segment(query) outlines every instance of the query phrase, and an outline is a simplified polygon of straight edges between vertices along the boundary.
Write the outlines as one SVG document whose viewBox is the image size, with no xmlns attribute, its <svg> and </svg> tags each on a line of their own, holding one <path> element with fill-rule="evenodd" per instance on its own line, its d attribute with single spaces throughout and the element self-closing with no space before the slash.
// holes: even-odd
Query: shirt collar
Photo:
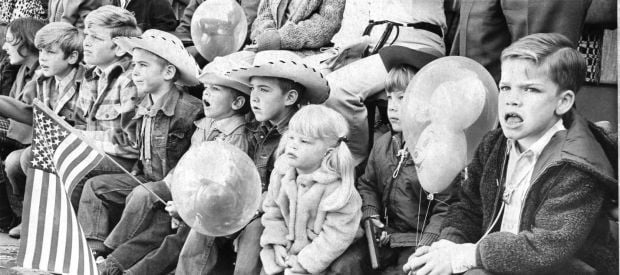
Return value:
<svg viewBox="0 0 620 275">
<path fill-rule="evenodd" d="M 261 127 L 265 127 L 269 130 L 271 129 L 275 129 L 281 135 L 282 135 L 288 130 L 288 126 L 289 122 L 292 117 L 296 112 L 297 111 L 290 111 L 281 121 L 277 122 L 274 126 L 272 123 L 268 121 L 261 122 Z"/>
<path fill-rule="evenodd" d="M 64 88 L 72 82 L 77 72 L 77 68 L 72 68 L 70 72 L 63 78 L 59 80 L 59 79 L 55 77 L 55 80 L 57 84 L 59 89 L 58 89 L 61 93 L 64 89 Z"/>
<path fill-rule="evenodd" d="M 558 132 L 566 129 L 563 124 L 563 120 L 560 119 L 550 128 L 534 143 L 529 148 L 522 152 L 519 152 L 518 147 L 515 140 L 508 140 L 508 143 L 511 149 L 511 154 L 521 156 L 526 154 L 531 154 L 534 156 L 534 160 L 538 158 L 553 136 Z"/>
<path fill-rule="evenodd" d="M 174 115 L 175 109 L 181 92 L 174 85 L 169 92 L 168 92 L 156 102 L 152 103 L 149 96 L 145 96 L 137 107 L 135 118 L 141 117 L 147 115 L 153 117 L 161 110 L 165 115 L 170 117 Z"/>
<path fill-rule="evenodd" d="M 244 116 L 240 115 L 233 115 L 233 116 L 225 118 L 218 120 L 214 120 L 211 118 L 206 117 L 200 120 L 195 122 L 195 124 L 198 128 L 206 130 L 212 129 L 216 129 L 226 135 L 230 135 L 238 128 L 246 123 Z"/>
<path fill-rule="evenodd" d="M 101 77 L 109 75 L 112 72 L 118 68 L 123 72 L 127 71 L 130 67 L 131 63 L 131 59 L 127 57 L 122 57 L 110 65 L 105 69 L 101 69 L 99 66 L 95 66 L 92 70 L 92 74 L 87 77 L 91 78 L 100 79 Z"/>
</svg>

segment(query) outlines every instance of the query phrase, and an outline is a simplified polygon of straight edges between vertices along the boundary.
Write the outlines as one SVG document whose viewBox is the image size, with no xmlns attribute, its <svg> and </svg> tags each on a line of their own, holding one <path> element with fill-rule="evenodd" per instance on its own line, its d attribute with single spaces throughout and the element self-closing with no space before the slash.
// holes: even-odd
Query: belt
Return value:
<svg viewBox="0 0 620 275">
<path fill-rule="evenodd" d="M 441 27 L 437 25 L 431 23 L 425 22 L 409 23 L 405 24 L 386 20 L 374 21 L 376 20 L 369 20 L 369 25 L 364 29 L 363 35 L 369 35 L 372 30 L 376 25 L 380 25 L 387 24 L 386 28 L 380 38 L 378 42 L 375 46 L 373 50 L 369 50 L 366 55 L 376 54 L 380 49 L 384 47 L 395 26 L 396 28 L 396 35 L 392 41 L 389 45 L 391 45 L 395 42 L 399 35 L 400 31 L 400 27 L 409 27 L 413 28 L 427 31 L 433 33 L 437 35 L 441 38 L 443 38 L 443 32 Z"/>
</svg>

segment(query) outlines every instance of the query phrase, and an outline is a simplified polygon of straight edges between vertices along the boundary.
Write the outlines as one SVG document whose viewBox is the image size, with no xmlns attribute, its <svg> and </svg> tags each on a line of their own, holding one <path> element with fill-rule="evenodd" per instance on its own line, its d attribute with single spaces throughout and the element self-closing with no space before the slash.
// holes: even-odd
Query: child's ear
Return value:
<svg viewBox="0 0 620 275">
<path fill-rule="evenodd" d="M 574 105 L 575 97 L 575 93 L 571 90 L 565 90 L 560 93 L 556 108 L 555 109 L 555 114 L 559 116 L 561 116 L 568 112 L 573 106 Z"/>
<path fill-rule="evenodd" d="M 298 91 L 294 89 L 292 89 L 285 93 L 285 106 L 291 106 L 295 104 L 297 102 L 300 95 Z"/>
<path fill-rule="evenodd" d="M 175 66 L 171 65 L 168 65 L 164 67 L 163 72 L 163 76 L 165 80 L 170 80 L 174 79 L 177 69 Z"/>
<path fill-rule="evenodd" d="M 240 110 L 245 104 L 246 103 L 246 99 L 242 96 L 238 96 L 233 100 L 232 105 L 232 109 L 236 111 Z"/>
<path fill-rule="evenodd" d="M 79 56 L 79 52 L 77 51 L 72 51 L 68 57 L 66 58 L 68 63 L 71 65 L 76 65 L 78 62 Z"/>
</svg>

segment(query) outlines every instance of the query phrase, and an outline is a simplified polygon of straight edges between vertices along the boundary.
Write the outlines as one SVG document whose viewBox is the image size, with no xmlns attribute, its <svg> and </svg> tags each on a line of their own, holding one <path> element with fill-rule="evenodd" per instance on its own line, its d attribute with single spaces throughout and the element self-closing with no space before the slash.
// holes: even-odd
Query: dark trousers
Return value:
<svg viewBox="0 0 620 275">
<path fill-rule="evenodd" d="M 331 264 L 327 271 L 327 274 L 381 274 L 400 275 L 404 274 L 403 269 L 403 265 L 407 263 L 408 257 L 415 252 L 415 247 L 399 247 L 395 248 L 385 247 L 379 247 L 377 252 L 379 260 L 380 266 L 377 270 L 373 270 L 370 263 L 370 256 L 366 238 L 362 238 L 357 240 L 338 258 Z"/>
</svg>

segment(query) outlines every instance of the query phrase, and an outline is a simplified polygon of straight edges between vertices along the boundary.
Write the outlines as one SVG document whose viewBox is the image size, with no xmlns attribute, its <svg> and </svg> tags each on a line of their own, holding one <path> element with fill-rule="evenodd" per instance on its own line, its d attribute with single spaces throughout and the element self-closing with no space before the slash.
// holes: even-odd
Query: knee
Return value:
<svg viewBox="0 0 620 275">
<path fill-rule="evenodd" d="M 24 150 L 18 150 L 11 152 L 6 158 L 4 163 L 5 165 L 5 172 L 10 176 L 15 174 L 16 173 L 22 172 L 21 167 L 20 160 L 21 154 Z"/>
<path fill-rule="evenodd" d="M 32 152 L 31 147 L 27 147 L 23 152 L 20 157 L 20 164 L 22 171 L 26 172 L 31 168 Z"/>
</svg>

